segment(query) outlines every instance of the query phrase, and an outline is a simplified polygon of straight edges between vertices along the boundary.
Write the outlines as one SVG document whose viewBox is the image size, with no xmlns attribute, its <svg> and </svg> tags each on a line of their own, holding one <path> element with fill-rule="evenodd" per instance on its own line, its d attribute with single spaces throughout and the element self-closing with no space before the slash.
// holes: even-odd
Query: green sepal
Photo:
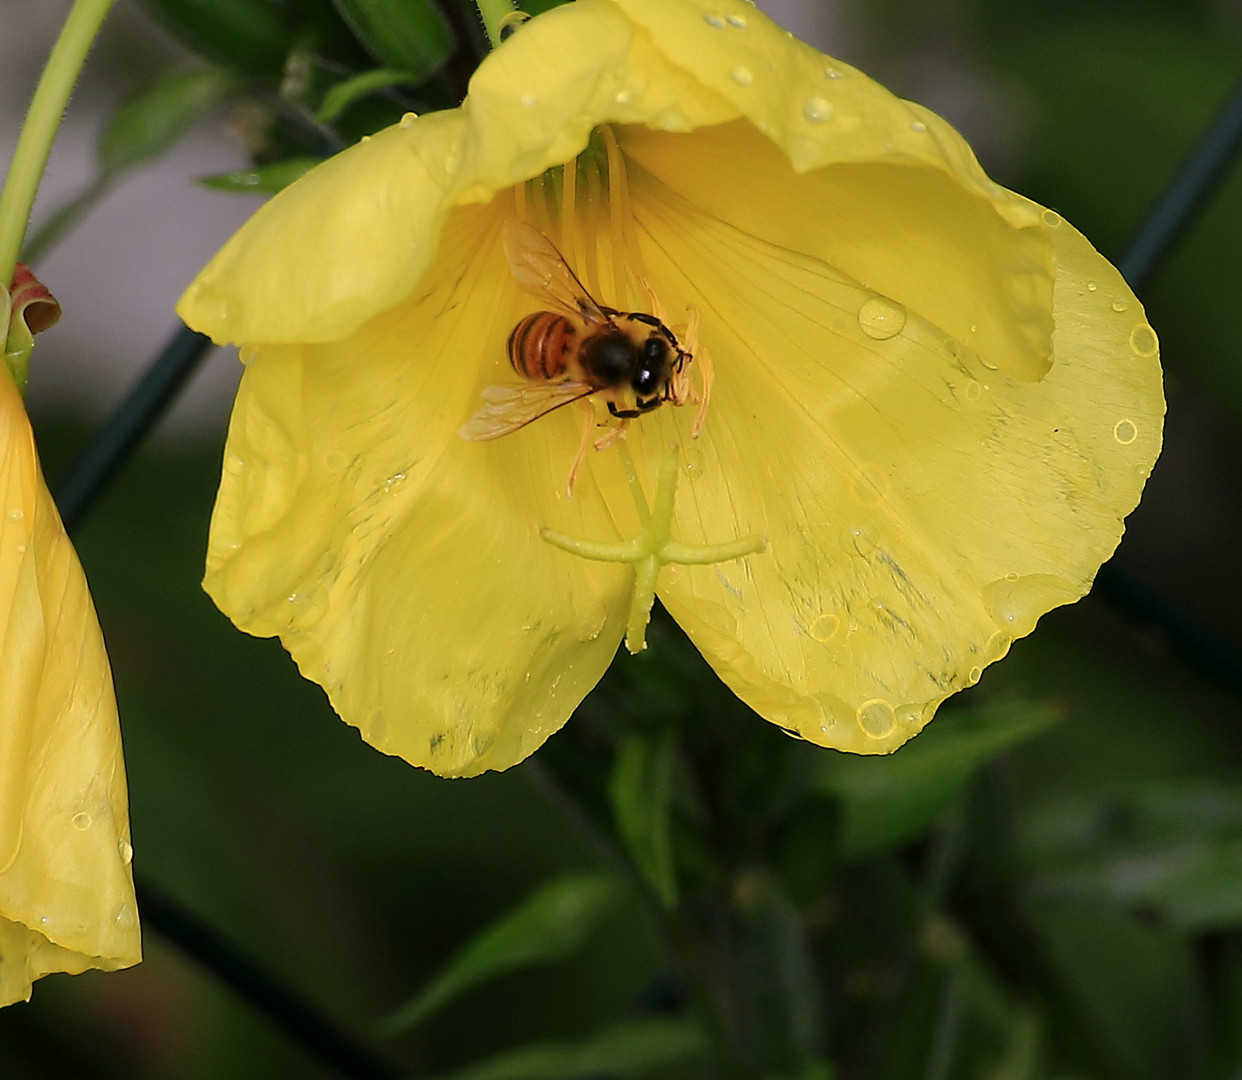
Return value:
<svg viewBox="0 0 1242 1080">
<path fill-rule="evenodd" d="M 456 951 L 430 983 L 388 1017 L 381 1026 L 384 1035 L 394 1035 L 414 1026 L 468 989 L 512 971 L 562 960 L 577 951 L 594 931 L 615 900 L 618 889 L 614 879 L 593 872 L 567 875 L 546 883 Z"/>
<path fill-rule="evenodd" d="M 445 63 L 453 51 L 454 43 L 452 32 L 440 11 L 427 0 L 333 0 L 336 9 L 357 37 L 387 69 L 407 72 L 414 82 L 420 81 L 433 73 Z"/>
</svg>

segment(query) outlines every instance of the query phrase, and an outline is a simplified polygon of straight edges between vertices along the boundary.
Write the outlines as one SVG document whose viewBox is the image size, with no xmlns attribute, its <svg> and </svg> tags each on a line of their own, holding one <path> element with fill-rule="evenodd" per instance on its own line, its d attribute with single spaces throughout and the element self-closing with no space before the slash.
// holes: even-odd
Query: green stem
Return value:
<svg viewBox="0 0 1242 1080">
<path fill-rule="evenodd" d="M 29 108 L 0 195 L 0 284 L 8 287 L 11 282 L 37 190 L 55 133 L 84 60 L 113 0 L 75 0 L 41 76 Z"/>
<path fill-rule="evenodd" d="M 516 9 L 516 5 L 510 0 L 474 0 L 490 44 L 493 49 L 499 45 L 501 40 L 500 35 L 502 21 Z"/>
</svg>

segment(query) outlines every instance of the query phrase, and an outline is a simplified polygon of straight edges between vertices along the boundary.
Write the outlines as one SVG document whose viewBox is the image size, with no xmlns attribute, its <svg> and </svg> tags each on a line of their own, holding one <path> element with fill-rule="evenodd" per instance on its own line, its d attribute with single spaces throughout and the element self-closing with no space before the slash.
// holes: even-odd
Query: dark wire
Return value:
<svg viewBox="0 0 1242 1080">
<path fill-rule="evenodd" d="M 1125 248 L 1117 267 L 1137 294 L 1145 291 L 1167 262 L 1228 173 L 1242 147 L 1242 83 L 1241 79 L 1160 197 L 1155 201 Z M 1100 569 L 1094 593 L 1129 620 L 1159 629 L 1171 647 L 1187 665 L 1236 691 L 1242 687 L 1242 653 L 1230 642 L 1204 626 L 1163 596 L 1116 565 L 1109 564 Z"/>
<path fill-rule="evenodd" d="M 405 1075 L 407 1071 L 386 1059 L 344 1030 L 292 989 L 281 984 L 239 948 L 201 918 L 137 874 L 134 878 L 142 923 L 185 952 L 263 1014 L 316 1061 L 354 1080 L 389 1080 Z M 66 471 L 56 487 L 55 498 L 67 529 L 78 525 L 144 437 L 153 428 L 211 350 L 210 340 L 184 327 L 176 332 L 151 366 Z"/>
<path fill-rule="evenodd" d="M 145 882 L 138 881 L 139 901 L 145 923 L 184 950 L 262 1012 L 311 1055 L 345 1075 L 366 1080 L 401 1076 L 402 1070 L 343 1032 L 293 991 L 280 985 L 207 923 Z M 66 527 L 75 526 L 189 379 L 211 344 L 203 337 L 184 328 L 176 333 L 159 357 L 66 472 L 55 493 Z M 1240 83 L 1132 238 L 1118 266 L 1136 292 L 1147 286 L 1206 204 L 1242 146 L 1242 87 Z M 1242 686 L 1242 659 L 1229 643 L 1204 628 L 1164 598 L 1128 574 L 1110 565 L 1101 569 L 1096 592 L 1129 618 L 1159 628 L 1187 663 L 1235 688 Z"/>
</svg>

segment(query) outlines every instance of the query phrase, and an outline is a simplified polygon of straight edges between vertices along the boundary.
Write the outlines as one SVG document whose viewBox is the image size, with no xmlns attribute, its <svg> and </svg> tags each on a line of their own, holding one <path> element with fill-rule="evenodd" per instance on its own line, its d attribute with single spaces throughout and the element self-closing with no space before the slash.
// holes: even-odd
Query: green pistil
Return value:
<svg viewBox="0 0 1242 1080">
<path fill-rule="evenodd" d="M 639 533 L 630 540 L 618 543 L 601 543 L 573 538 L 549 529 L 540 529 L 541 537 L 554 546 L 580 557 L 596 561 L 633 563 L 635 571 L 625 642 L 631 654 L 646 649 L 645 634 L 655 596 L 656 581 L 661 568 L 666 564 L 707 565 L 729 561 L 763 551 L 767 545 L 766 537 L 751 536 L 717 544 L 691 545 L 672 539 L 671 534 L 677 481 L 679 472 L 677 449 L 671 445 L 662 456 L 653 508 L 648 510 L 641 486 L 627 452 L 625 459 L 628 480 L 642 524 Z"/>
</svg>

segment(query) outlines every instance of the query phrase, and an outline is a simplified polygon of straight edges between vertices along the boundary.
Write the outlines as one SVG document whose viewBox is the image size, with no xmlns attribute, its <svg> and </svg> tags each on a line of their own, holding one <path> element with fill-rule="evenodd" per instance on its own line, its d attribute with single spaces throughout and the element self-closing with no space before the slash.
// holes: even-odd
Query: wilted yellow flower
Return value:
<svg viewBox="0 0 1242 1080">
<path fill-rule="evenodd" d="M 32 980 L 53 972 L 79 973 L 89 968 L 116 970 L 140 961 L 140 939 L 132 878 L 126 789 L 116 705 L 104 644 L 82 571 L 42 476 L 30 426 L 8 364 L 0 364 L 0 833 L 0 1006 L 30 998 Z M 45 290 L 20 268 L 13 293 L 0 289 L 3 326 L 10 329 L 6 354 L 29 352 L 30 333 L 53 322 L 58 309 Z"/>
<path fill-rule="evenodd" d="M 581 0 L 531 20 L 480 65 L 461 108 L 407 120 L 336 156 L 270 202 L 222 250 L 181 300 L 182 318 L 219 341 L 240 343 L 246 368 L 232 419 L 204 586 L 242 630 L 280 637 L 301 668 L 373 745 L 442 774 L 466 775 L 519 762 L 562 725 L 611 660 L 624 631 L 636 574 L 629 564 L 592 561 L 549 544 L 547 531 L 620 549 L 643 525 L 628 466 L 651 498 L 666 446 L 679 446 L 679 482 L 667 532 L 682 548 L 764 536 L 768 547 L 727 563 L 655 566 L 657 594 L 724 681 L 762 716 L 818 744 L 867 753 L 891 751 L 922 728 L 944 697 L 970 684 L 1049 608 L 1079 598 L 1116 545 L 1159 449 L 1163 408 L 1155 336 L 1119 274 L 1060 217 L 989 181 L 960 137 L 939 118 L 786 35 L 750 5 L 734 0 Z M 676 323 L 692 307 L 707 351 L 716 377 L 700 438 L 689 437 L 697 409 L 665 405 L 631 422 L 625 438 L 588 455 L 570 498 L 564 481 L 582 434 L 578 407 L 561 409 L 493 442 L 457 438 L 487 388 L 518 384 L 505 358 L 508 332 L 541 303 L 517 286 L 501 241 L 517 219 L 548 236 L 601 305 L 650 312 L 645 282 Z"/>
</svg>

